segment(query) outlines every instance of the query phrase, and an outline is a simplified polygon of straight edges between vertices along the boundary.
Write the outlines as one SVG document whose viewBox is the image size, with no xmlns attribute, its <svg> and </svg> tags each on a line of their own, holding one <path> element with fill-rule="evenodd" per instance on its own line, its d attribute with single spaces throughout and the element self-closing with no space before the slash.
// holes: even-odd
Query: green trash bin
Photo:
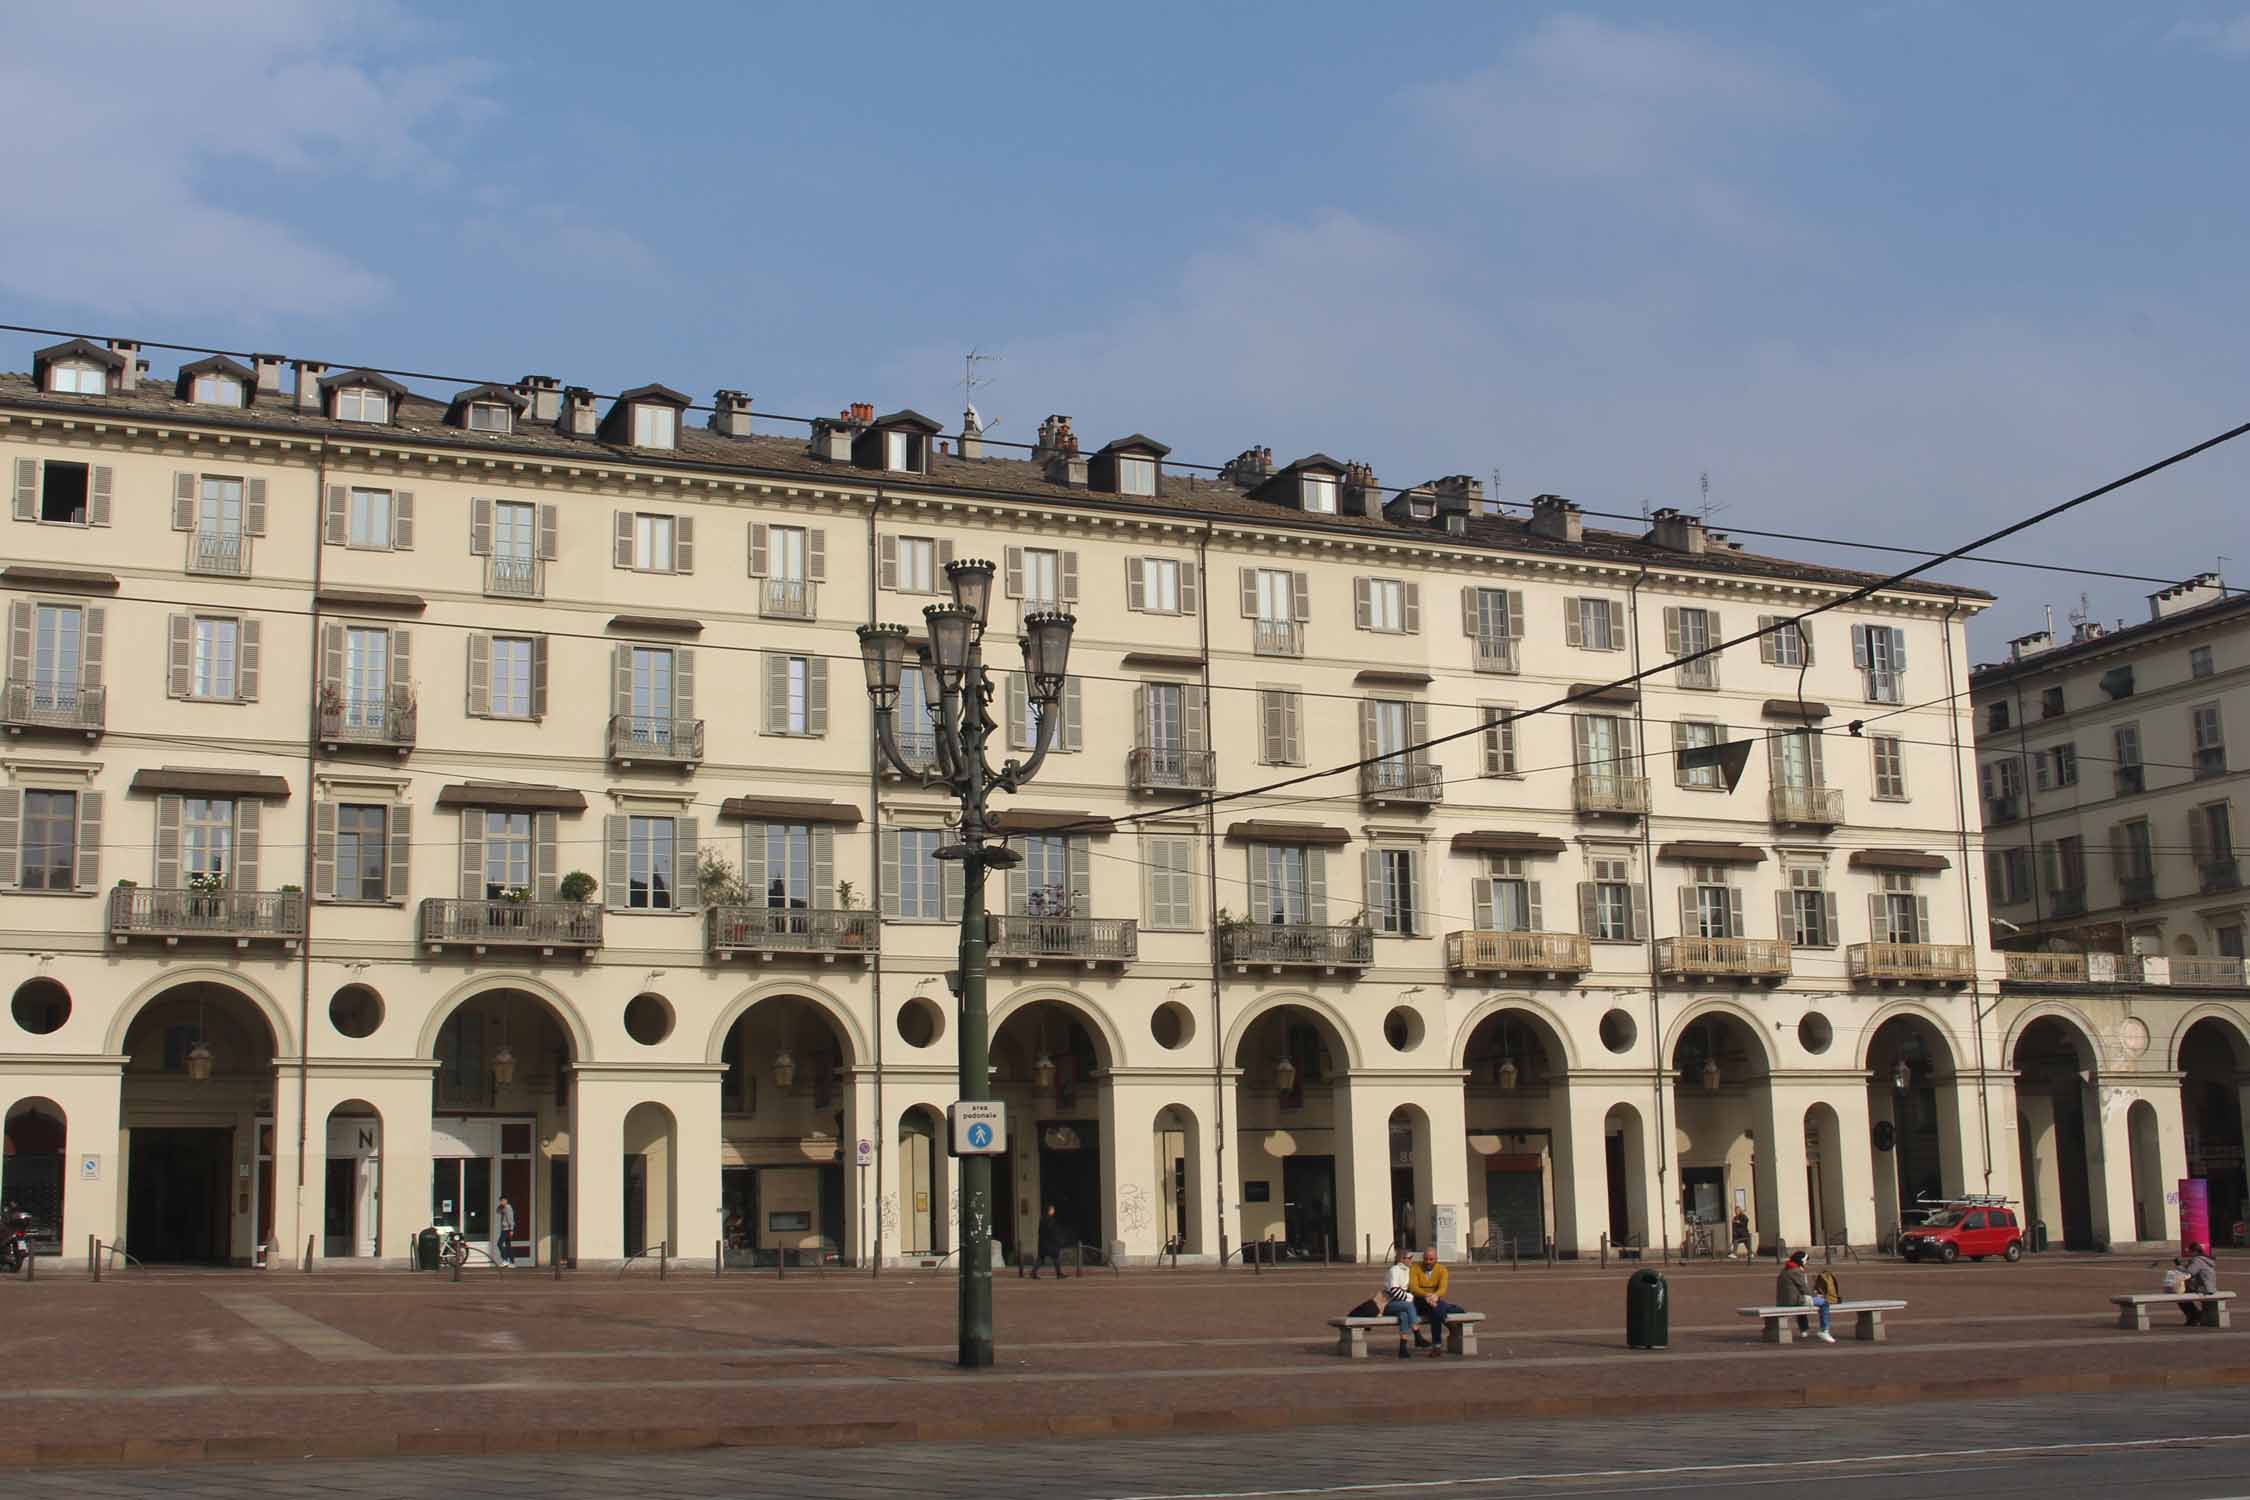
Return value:
<svg viewBox="0 0 2250 1500">
<path fill-rule="evenodd" d="M 434 1272 L 440 1269 L 439 1236 L 435 1227 L 427 1227 L 418 1233 L 415 1244 L 415 1266 L 417 1270 Z"/>
<path fill-rule="evenodd" d="M 1626 1341 L 1630 1348 L 1659 1349 L 1668 1347 L 1669 1327 L 1668 1287 L 1664 1277 L 1654 1270 L 1642 1269 L 1628 1278 L 1626 1310 Z"/>
</svg>

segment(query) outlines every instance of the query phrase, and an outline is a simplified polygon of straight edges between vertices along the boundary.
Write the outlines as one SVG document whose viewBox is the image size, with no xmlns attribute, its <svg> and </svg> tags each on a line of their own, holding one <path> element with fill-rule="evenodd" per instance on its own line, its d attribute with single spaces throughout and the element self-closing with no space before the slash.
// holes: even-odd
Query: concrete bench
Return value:
<svg viewBox="0 0 2250 1500">
<path fill-rule="evenodd" d="M 1354 1359 L 1368 1358 L 1367 1333 L 1371 1330 L 1398 1330 L 1395 1317 L 1342 1317 L 1328 1320 L 1330 1326 L 1339 1330 L 1337 1355 Z M 1487 1316 L 1474 1311 L 1450 1315 L 1445 1322 L 1448 1353 L 1458 1356 L 1475 1356 L 1478 1352 L 1476 1326 Z M 1427 1324 L 1417 1323 L 1417 1332 Z"/>
<path fill-rule="evenodd" d="M 1902 1300 L 1833 1301 L 1829 1306 L 1832 1319 L 1850 1316 L 1855 1319 L 1855 1336 L 1859 1341 L 1887 1342 L 1884 1313 L 1904 1310 L 1908 1304 Z M 1817 1319 L 1819 1309 L 1809 1304 L 1800 1306 L 1748 1306 L 1738 1308 L 1738 1315 L 1764 1319 L 1763 1338 L 1768 1343 L 1788 1343 L 1801 1330 L 1804 1320 Z"/>
<path fill-rule="evenodd" d="M 2199 1293 L 2184 1292 L 2174 1293 L 2156 1292 L 2114 1295 L 2109 1300 L 2120 1309 L 2118 1326 L 2122 1329 L 2148 1331 L 2151 1327 L 2148 1310 L 2151 1305 L 2206 1306 L 2201 1318 L 2205 1324 L 2224 1329 L 2231 1328 L 2231 1315 L 2227 1304 L 2237 1295 L 2231 1292 Z"/>
</svg>

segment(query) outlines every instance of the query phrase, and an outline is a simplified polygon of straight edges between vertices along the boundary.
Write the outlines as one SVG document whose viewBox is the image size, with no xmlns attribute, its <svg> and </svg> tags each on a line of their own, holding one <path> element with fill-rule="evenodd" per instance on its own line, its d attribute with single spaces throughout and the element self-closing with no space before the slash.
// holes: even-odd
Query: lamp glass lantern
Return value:
<svg viewBox="0 0 2250 1500">
<path fill-rule="evenodd" d="M 946 691 L 957 691 L 967 667 L 972 643 L 974 623 L 973 617 L 959 605 L 932 605 L 924 607 L 924 615 L 930 635 L 930 653 L 934 657 L 941 684 Z"/>
<path fill-rule="evenodd" d="M 888 710 L 896 704 L 908 650 L 907 630 L 904 626 L 888 624 L 860 627 L 857 631 L 868 690 L 878 711 Z"/>
<path fill-rule="evenodd" d="M 512 1083 L 516 1072 L 517 1060 L 511 1046 L 505 1041 L 494 1054 L 492 1061 L 492 1071 L 495 1083 L 503 1088 Z"/>
<path fill-rule="evenodd" d="M 1070 643 L 1076 620 L 1069 613 L 1041 611 L 1027 616 L 1024 623 L 1023 649 L 1029 696 L 1034 701 L 1049 705 L 1061 696 L 1067 674 Z"/>
<path fill-rule="evenodd" d="M 198 1082 L 207 1081 L 211 1076 L 213 1068 L 213 1053 L 207 1042 L 200 1037 L 188 1050 L 185 1060 L 186 1070 L 191 1080 Z"/>
<path fill-rule="evenodd" d="M 1716 1091 L 1721 1085 L 1721 1069 L 1714 1056 L 1707 1055 L 1701 1067 L 1700 1076 L 1702 1087 L 1707 1091 Z"/>
<path fill-rule="evenodd" d="M 956 607 L 967 612 L 979 629 L 987 622 L 991 589 L 995 568 L 991 561 L 982 559 L 964 559 L 947 564 L 945 568 L 948 583 Z"/>
<path fill-rule="evenodd" d="M 1277 1090 L 1286 1094 L 1292 1090 L 1296 1081 L 1298 1069 L 1290 1057 L 1284 1055 L 1276 1066 L 1274 1076 Z"/>
<path fill-rule="evenodd" d="M 1517 1087 L 1519 1079 L 1519 1069 L 1513 1057 L 1504 1055 L 1496 1069 L 1495 1078 L 1498 1087 L 1504 1090 L 1512 1090 Z"/>
<path fill-rule="evenodd" d="M 1049 1053 L 1042 1051 L 1038 1056 L 1033 1069 L 1035 1086 L 1042 1091 L 1051 1090 L 1055 1085 L 1057 1074 L 1057 1067 Z"/>
<path fill-rule="evenodd" d="M 1909 1088 L 1912 1082 L 1912 1072 L 1905 1057 L 1900 1057 L 1895 1063 L 1892 1072 L 1892 1078 L 1895 1088 L 1902 1090 Z"/>
<path fill-rule="evenodd" d="M 772 1076 L 777 1087 L 785 1090 L 792 1087 L 796 1075 L 797 1065 L 792 1052 L 786 1048 L 776 1053 L 772 1065 Z"/>
</svg>

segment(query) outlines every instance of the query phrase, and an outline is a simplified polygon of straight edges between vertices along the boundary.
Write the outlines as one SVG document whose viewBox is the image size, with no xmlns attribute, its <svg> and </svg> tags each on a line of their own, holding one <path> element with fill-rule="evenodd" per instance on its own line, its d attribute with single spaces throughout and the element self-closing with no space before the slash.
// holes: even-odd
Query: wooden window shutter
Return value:
<svg viewBox="0 0 2250 1500">
<path fill-rule="evenodd" d="M 1260 694 L 1261 758 L 1265 764 L 1288 764 L 1285 694 L 1274 690 L 1262 690 Z"/>
<path fill-rule="evenodd" d="M 1272 913 L 1272 888 L 1267 876 L 1267 860 L 1264 846 L 1253 845 L 1248 848 L 1248 880 L 1250 915 L 1253 922 L 1262 925 L 1270 922 Z"/>
<path fill-rule="evenodd" d="M 78 795 L 74 849 L 75 855 L 73 878 L 78 889 L 98 890 L 101 882 L 100 867 L 103 840 L 105 793 L 85 790 Z M 0 836 L 12 852 L 15 841 L 0 829 Z"/>
<path fill-rule="evenodd" d="M 1063 603 L 1077 603 L 1079 596 L 1079 555 L 1076 549 L 1065 549 L 1060 552 L 1058 565 L 1060 598 Z"/>
<path fill-rule="evenodd" d="M 815 737 L 826 736 L 828 721 L 828 660 L 823 657 L 811 657 L 806 660 L 806 694 L 807 712 L 806 733 Z"/>
<path fill-rule="evenodd" d="M 1007 870 L 1004 897 L 1007 915 L 1022 916 L 1028 913 L 1028 869 L 1021 863 Z"/>
<path fill-rule="evenodd" d="M 532 639 L 532 713 L 535 718 L 542 718 L 546 715 L 548 706 L 549 653 L 548 638 L 542 635 Z"/>
<path fill-rule="evenodd" d="M 884 916 L 894 918 L 901 914 L 900 892 L 901 874 L 900 843 L 898 829 L 885 827 L 880 834 L 880 910 Z"/>
<path fill-rule="evenodd" d="M 1472 879 L 1472 925 L 1477 930 L 1488 931 L 1494 928 L 1493 895 L 1494 882 L 1488 878 Z"/>
<path fill-rule="evenodd" d="M 946 588 L 943 570 L 955 560 L 955 543 L 949 539 L 942 539 L 937 542 L 936 554 L 939 572 L 936 582 L 938 591 L 943 592 Z"/>
<path fill-rule="evenodd" d="M 1927 944 L 1933 940 L 1933 933 L 1931 923 L 1930 897 L 1918 895 L 1914 898 L 1916 912 L 1917 930 L 1913 937 L 1916 942 Z"/>
<path fill-rule="evenodd" d="M 620 569 L 630 569 L 634 566 L 635 524 L 634 512 L 620 510 L 614 513 L 613 566 Z"/>
<path fill-rule="evenodd" d="M 1867 634 L 1869 627 L 1863 624 L 1855 624 L 1851 627 L 1854 668 L 1864 671 L 1869 669 L 1870 656 Z"/>
<path fill-rule="evenodd" d="M 413 821 L 413 808 L 409 803 L 399 802 L 387 808 L 388 837 L 386 883 L 388 899 L 401 902 L 409 898 L 410 886 Z"/>
<path fill-rule="evenodd" d="M 1591 881 L 1579 881 L 1577 886 L 1580 932 L 1589 937 L 1596 937 L 1600 934 L 1597 890 L 1596 883 Z"/>
<path fill-rule="evenodd" d="M 1366 631 L 1372 627 L 1372 580 L 1363 576 L 1355 576 L 1353 581 L 1355 628 Z"/>
<path fill-rule="evenodd" d="M 964 876 L 961 860 L 936 861 L 940 866 L 940 881 L 944 919 L 957 922 L 962 914 L 964 902 Z"/>
<path fill-rule="evenodd" d="M 80 672 L 79 683 L 83 688 L 98 689 L 103 685 L 106 649 L 106 608 L 97 605 L 85 607 L 81 612 L 82 628 Z"/>
<path fill-rule="evenodd" d="M 1746 936 L 1746 923 L 1744 909 L 1744 893 L 1738 888 L 1729 886 L 1727 890 L 1729 928 L 1727 936 L 1738 939 Z"/>
<path fill-rule="evenodd" d="M 693 909 L 701 906 L 699 870 L 699 836 L 697 819 L 688 817 L 673 818 L 674 867 L 671 873 L 673 905 L 680 909 Z"/>
<path fill-rule="evenodd" d="M 183 699 L 191 696 L 193 689 L 193 618 L 185 613 L 169 616 L 168 635 L 167 691 L 170 697 Z M 28 611 L 29 605 L 21 605 L 17 608 Z"/>
<path fill-rule="evenodd" d="M 465 712 L 472 717 L 487 717 L 491 711 L 491 665 L 493 640 L 491 636 L 472 632 L 467 639 L 466 699 Z"/>
<path fill-rule="evenodd" d="M 334 801 L 323 799 L 316 804 L 312 881 L 312 897 L 317 900 L 334 899 L 336 885 L 337 805 Z"/>
<path fill-rule="evenodd" d="M 1825 777 L 1822 746 L 1823 736 L 1808 731 L 1804 737 L 1808 752 L 1808 762 L 1811 785 L 1815 787 L 1823 787 L 1827 785 Z"/>
<path fill-rule="evenodd" d="M 759 579 L 768 575 L 768 537 L 767 526 L 762 523 L 751 523 L 748 529 L 748 576 Z"/>
<path fill-rule="evenodd" d="M 1240 587 L 1240 612 L 1244 618 L 1256 618 L 1258 613 L 1257 570 L 1249 567 L 1239 569 Z"/>
<path fill-rule="evenodd" d="M 1060 726 L 1059 748 L 1072 752 L 1080 752 L 1083 746 L 1082 730 L 1083 726 L 1081 679 L 1076 676 L 1070 676 L 1065 679 L 1063 696 L 1058 707 L 1063 716 Z"/>
<path fill-rule="evenodd" d="M 1208 749 L 1208 710 L 1206 690 L 1200 685 L 1187 685 L 1182 691 L 1183 742 L 1185 749 L 1191 752 L 1200 752 Z"/>
<path fill-rule="evenodd" d="M 1631 937 L 1635 941 L 1645 941 L 1649 934 L 1649 907 L 1647 886 L 1642 883 L 1633 883 L 1630 888 Z"/>
<path fill-rule="evenodd" d="M 1778 661 L 1778 644 L 1776 627 L 1779 617 L 1771 615 L 1758 615 L 1756 619 L 1759 635 L 1760 658 L 1762 663 L 1773 664 Z"/>
<path fill-rule="evenodd" d="M 766 732 L 770 734 L 786 734 L 790 732 L 788 713 L 789 685 L 789 658 L 786 654 L 769 652 L 766 656 L 766 705 L 765 720 Z"/>
<path fill-rule="evenodd" d="M 91 471 L 92 480 L 89 500 L 88 525 L 106 528 L 112 524 L 114 484 L 114 467 L 107 465 L 94 465 Z M 263 535 L 264 480 L 253 479 L 248 486 L 250 498 L 245 513 L 256 523 L 248 534 Z"/>
<path fill-rule="evenodd" d="M 485 810 L 470 807 L 461 809 L 459 817 L 459 895 L 462 900 L 482 899 L 485 894 L 485 863 L 484 852 Z"/>
<path fill-rule="evenodd" d="M 28 600 L 11 601 L 9 608 L 9 679 L 16 683 L 29 683 L 33 675 L 35 606 Z"/>
<path fill-rule="evenodd" d="M 1299 764 L 1303 758 L 1301 746 L 1301 699 L 1295 691 L 1282 693 L 1284 732 L 1284 764 Z"/>
<path fill-rule="evenodd" d="M 1008 673 L 1005 678 L 1006 704 L 1005 714 L 1010 747 L 1017 749 L 1031 749 L 1036 739 L 1033 729 L 1024 676 L 1020 673 Z"/>
<path fill-rule="evenodd" d="M 1462 623 L 1464 635 L 1473 639 L 1480 635 L 1479 600 L 1481 589 L 1473 585 L 1464 585 L 1461 590 Z"/>
<path fill-rule="evenodd" d="M 36 522 L 40 512 L 40 465 L 37 459 L 20 458 L 15 461 L 13 502 L 13 515 L 15 520 Z"/>
<path fill-rule="evenodd" d="M 194 472 L 175 471 L 174 486 L 170 526 L 177 531 L 193 531 L 197 525 L 199 492 L 198 477 Z M 35 484 L 33 509 L 27 519 L 35 519 L 37 515 Z"/>
<path fill-rule="evenodd" d="M 1145 611 L 1150 607 L 1146 595 L 1146 560 L 1139 557 L 1129 557 L 1125 560 L 1127 581 L 1127 608 L 1132 611 Z"/>
<path fill-rule="evenodd" d="M 743 826 L 743 864 L 742 881 L 749 905 L 755 908 L 766 908 L 772 897 L 768 887 L 767 856 L 769 824 L 751 821 Z"/>
<path fill-rule="evenodd" d="M 322 683 L 341 692 L 346 672 L 345 650 L 346 629 L 343 624 L 330 622 L 321 626 L 322 659 Z"/>
<path fill-rule="evenodd" d="M 236 799 L 233 858 L 234 868 L 228 877 L 228 889 L 250 893 L 262 889 L 260 877 L 261 847 L 262 801 L 254 796 Z"/>
<path fill-rule="evenodd" d="M 825 582 L 825 528 L 807 528 L 806 533 L 806 572 L 808 581 Z"/>
<path fill-rule="evenodd" d="M 1680 936 L 1691 937 L 1701 935 L 1699 905 L 1695 888 L 1691 885 L 1683 885 L 1678 892 L 1680 927 Z"/>
<path fill-rule="evenodd" d="M 533 820 L 534 846 L 535 898 L 541 901 L 555 900 L 558 882 L 559 834 L 559 814 L 550 811 L 536 813 Z"/>
<path fill-rule="evenodd" d="M 1541 883 L 1537 881 L 1525 881 L 1527 917 L 1530 931 L 1545 931 L 1542 898 Z"/>
<path fill-rule="evenodd" d="M 262 624 L 256 617 L 245 617 L 238 622 L 237 697 L 242 702 L 256 702 L 260 695 L 262 660 Z"/>
<path fill-rule="evenodd" d="M 1003 583 L 1005 596 L 1011 598 L 1021 598 L 1023 593 L 1023 548 L 1012 546 L 1004 549 L 1004 574 Z"/>
<path fill-rule="evenodd" d="M 1521 641 L 1525 636 L 1525 613 L 1524 596 L 1522 590 L 1509 590 L 1505 592 L 1508 639 Z"/>
<path fill-rule="evenodd" d="M 812 888 L 808 895 L 809 904 L 815 909 L 840 909 L 841 904 L 836 895 L 837 886 L 834 867 L 834 828 L 816 825 L 811 831 Z"/>
<path fill-rule="evenodd" d="M 612 645 L 612 715 L 616 717 L 630 717 L 633 707 L 633 667 L 634 647 L 628 643 L 620 642 Z"/>
<path fill-rule="evenodd" d="M 392 550 L 413 550 L 414 544 L 415 492 L 402 490 L 394 493 L 393 499 L 392 538 Z"/>
<path fill-rule="evenodd" d="M 559 507 L 554 504 L 541 504 L 538 508 L 537 518 L 538 528 L 538 555 L 543 560 L 556 560 L 559 552 Z"/>
<path fill-rule="evenodd" d="M 1877 892 L 1868 896 L 1869 923 L 1869 940 L 1876 942 L 1891 942 L 1886 902 L 1883 893 Z"/>
<path fill-rule="evenodd" d="M 1320 926 L 1327 925 L 1327 880 L 1326 863 L 1327 853 L 1325 849 L 1313 848 L 1305 851 L 1305 864 L 1307 875 L 1307 919 L 1309 925 Z"/>
<path fill-rule="evenodd" d="M 0 887 L 13 888 L 20 884 L 21 875 L 20 856 L 22 791 L 16 788 L 0 788 Z M 82 841 L 79 856 L 81 870 L 85 855 Z"/>
<path fill-rule="evenodd" d="M 1311 594 L 1308 574 L 1300 571 L 1291 573 L 1292 619 L 1300 623 L 1310 621 Z"/>
<path fill-rule="evenodd" d="M 1679 608 L 1668 606 L 1663 609 L 1663 621 L 1666 656 L 1677 658 L 1681 653 L 1681 612 Z"/>
<path fill-rule="evenodd" d="M 1566 645 L 1572 647 L 1584 647 L 1584 637 L 1581 601 L 1574 597 L 1567 597 L 1563 600 L 1564 616 L 1564 637 Z"/>
<path fill-rule="evenodd" d="M 1083 836 L 1068 836 L 1064 839 L 1067 876 L 1073 899 L 1072 912 L 1081 916 L 1090 912 L 1090 854 L 1088 840 Z"/>
<path fill-rule="evenodd" d="M 2200 869 L 2211 861 L 2211 852 L 2208 827 L 2204 808 L 2191 808 L 2186 815 L 2192 861 Z"/>
<path fill-rule="evenodd" d="M 673 715 L 676 720 L 691 723 L 696 719 L 695 706 L 695 652 L 687 647 L 673 650 Z"/>
<path fill-rule="evenodd" d="M 614 910 L 628 907 L 630 896 L 629 838 L 630 834 L 630 817 L 623 815 L 609 815 L 604 818 L 605 887 L 608 894 L 606 905 Z"/>
<path fill-rule="evenodd" d="M 897 538 L 886 535 L 879 538 L 877 551 L 878 557 L 878 587 L 883 590 L 896 591 L 899 587 L 897 547 Z"/>
<path fill-rule="evenodd" d="M 1200 613 L 1200 586 L 1197 564 L 1189 561 L 1181 561 L 1178 566 L 1180 613 L 1187 615 L 1196 615 Z"/>
<path fill-rule="evenodd" d="M 675 517 L 673 529 L 674 543 L 673 570 L 681 574 L 691 574 L 694 570 L 695 553 L 694 518 L 688 514 Z"/>
<path fill-rule="evenodd" d="M 1426 702 L 1416 701 L 1408 705 L 1408 742 L 1413 748 L 1410 755 L 1417 761 L 1426 761 L 1429 756 L 1428 750 L 1423 748 L 1430 737 L 1429 718 L 1429 706 Z"/>
<path fill-rule="evenodd" d="M 394 627 L 388 632 L 389 644 L 389 693 L 392 706 L 403 710 L 413 702 L 412 630 L 402 627 Z"/>
<path fill-rule="evenodd" d="M 1805 935 L 1799 929 L 1796 921 L 1793 891 L 1785 886 L 1775 892 L 1776 918 L 1776 936 L 1779 941 L 1794 946 L 1802 946 Z"/>
<path fill-rule="evenodd" d="M 1420 631 L 1420 584 L 1410 581 L 1403 584 L 1403 628 L 1406 633 L 1417 635 Z"/>
<path fill-rule="evenodd" d="M 488 497 L 473 497 L 471 501 L 471 526 L 470 551 L 473 556 L 489 556 L 492 550 L 492 532 L 493 502 Z"/>
<path fill-rule="evenodd" d="M 1362 757 L 1372 758 L 1376 753 L 1378 708 L 1376 700 L 1363 699 L 1360 704 L 1360 736 Z"/>
</svg>

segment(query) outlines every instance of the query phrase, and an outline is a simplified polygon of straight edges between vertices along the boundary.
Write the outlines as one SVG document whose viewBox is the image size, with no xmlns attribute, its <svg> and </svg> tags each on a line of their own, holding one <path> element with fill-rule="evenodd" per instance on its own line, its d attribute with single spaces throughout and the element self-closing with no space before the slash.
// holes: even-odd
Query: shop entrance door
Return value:
<svg viewBox="0 0 2250 1500">
<path fill-rule="evenodd" d="M 1055 1207 L 1066 1249 L 1083 1242 L 1107 1256 L 1100 1187 L 1100 1156 L 1097 1121 L 1045 1121 L 1039 1125 L 1039 1201 L 1034 1208 L 1033 1236 L 1048 1204 Z"/>
<path fill-rule="evenodd" d="M 1487 1210 L 1494 1249 L 1500 1252 L 1512 1238 L 1520 1256 L 1527 1257 L 1543 1253 L 1545 1242 L 1544 1184 L 1543 1159 L 1536 1154 L 1497 1155 L 1488 1159 Z"/>
<path fill-rule="evenodd" d="M 229 1178 L 234 1131 L 224 1128 L 135 1128 L 131 1131 L 125 1249 L 142 1263 L 228 1263 L 230 1256 Z"/>
<path fill-rule="evenodd" d="M 1349 1259 L 1350 1247 L 1337 1245 L 1335 1167 L 1334 1156 L 1290 1156 L 1283 1161 L 1284 1220 L 1286 1241 L 1292 1250 L 1306 1256 L 1320 1256 L 1325 1248 L 1330 1254 Z"/>
<path fill-rule="evenodd" d="M 494 1204 L 494 1163 L 489 1157 L 441 1158 L 433 1160 L 432 1224 L 453 1227 L 473 1243 L 488 1243 L 491 1232 L 491 1215 Z"/>
</svg>

